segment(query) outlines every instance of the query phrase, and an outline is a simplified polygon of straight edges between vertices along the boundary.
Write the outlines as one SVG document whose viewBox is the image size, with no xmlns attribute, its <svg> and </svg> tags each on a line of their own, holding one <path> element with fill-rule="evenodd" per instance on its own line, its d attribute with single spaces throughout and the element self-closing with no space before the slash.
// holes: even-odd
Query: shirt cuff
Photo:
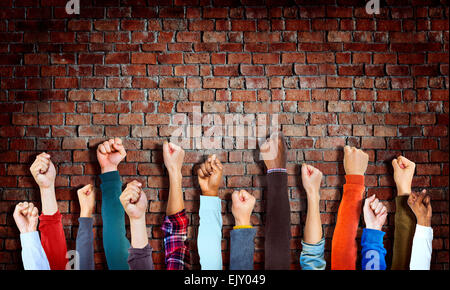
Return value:
<svg viewBox="0 0 450 290">
<path fill-rule="evenodd" d="M 301 242 L 302 246 L 302 251 L 310 253 L 318 253 L 322 252 L 325 245 L 325 239 L 323 236 L 322 238 L 318 243 L 314 244 L 307 243 L 302 240 Z"/>
<path fill-rule="evenodd" d="M 240 229 L 249 229 L 254 227 L 250 225 L 241 225 L 239 226 L 235 226 L 234 225 L 233 230 Z"/>
<path fill-rule="evenodd" d="M 207 196 L 201 195 L 200 198 L 200 211 L 205 210 L 212 210 L 216 211 L 221 212 L 221 200 L 219 197 L 215 196 Z"/>
<path fill-rule="evenodd" d="M 347 184 L 354 184 L 364 186 L 364 175 L 345 175 L 346 183 Z"/>
<path fill-rule="evenodd" d="M 385 233 L 384 231 L 377 230 L 365 228 L 364 227 L 363 232 L 361 239 L 361 243 L 363 244 L 367 243 L 372 244 L 383 244 L 383 240 Z"/>
<path fill-rule="evenodd" d="M 93 227 L 93 218 L 85 217 L 82 217 L 78 218 L 78 219 L 80 227 L 82 224 L 87 227 Z"/>
<path fill-rule="evenodd" d="M 120 176 L 118 171 L 110 171 L 112 172 L 107 172 L 100 175 L 100 178 L 102 183 L 114 181 L 120 181 Z"/>
<path fill-rule="evenodd" d="M 269 174 L 275 172 L 280 172 L 287 173 L 287 169 L 285 168 L 272 168 L 274 169 L 269 169 L 267 170 L 267 174 Z"/>
<path fill-rule="evenodd" d="M 21 233 L 20 236 L 21 245 L 22 249 L 27 248 L 34 248 L 37 244 L 40 248 L 41 247 L 41 243 L 38 231 L 32 231 L 34 232 Z"/>
<path fill-rule="evenodd" d="M 433 231 L 432 227 L 428 227 L 417 224 L 416 223 L 415 237 L 423 238 L 428 239 L 433 239 Z"/>
</svg>

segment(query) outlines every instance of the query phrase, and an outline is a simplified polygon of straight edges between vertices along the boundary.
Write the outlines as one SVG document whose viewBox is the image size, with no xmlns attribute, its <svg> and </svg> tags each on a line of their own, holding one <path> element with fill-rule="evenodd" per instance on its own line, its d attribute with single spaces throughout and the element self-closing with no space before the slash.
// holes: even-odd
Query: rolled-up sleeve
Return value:
<svg viewBox="0 0 450 290">
<path fill-rule="evenodd" d="M 323 238 L 316 244 L 312 244 L 306 243 L 302 240 L 302 251 L 300 257 L 300 263 L 302 270 L 325 270 L 326 264 L 324 257 L 325 239 Z"/>
<path fill-rule="evenodd" d="M 183 270 L 188 269 L 189 265 L 189 250 L 187 244 L 187 232 L 188 222 L 189 222 L 184 209 L 183 210 L 175 214 L 165 217 L 162 227 L 165 236 L 164 238 L 165 254 L 166 270 Z"/>
</svg>

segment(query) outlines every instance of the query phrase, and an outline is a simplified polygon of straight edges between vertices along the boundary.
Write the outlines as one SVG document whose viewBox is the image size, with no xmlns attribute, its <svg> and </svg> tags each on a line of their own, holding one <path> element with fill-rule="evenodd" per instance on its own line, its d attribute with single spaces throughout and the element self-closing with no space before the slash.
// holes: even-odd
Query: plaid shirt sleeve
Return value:
<svg viewBox="0 0 450 290">
<path fill-rule="evenodd" d="M 175 214 L 165 217 L 162 227 L 165 236 L 164 238 L 165 254 L 166 270 L 181 270 L 188 269 L 189 265 L 189 250 L 187 244 L 187 233 L 188 219 L 185 212 L 185 208 L 183 210 Z"/>
</svg>

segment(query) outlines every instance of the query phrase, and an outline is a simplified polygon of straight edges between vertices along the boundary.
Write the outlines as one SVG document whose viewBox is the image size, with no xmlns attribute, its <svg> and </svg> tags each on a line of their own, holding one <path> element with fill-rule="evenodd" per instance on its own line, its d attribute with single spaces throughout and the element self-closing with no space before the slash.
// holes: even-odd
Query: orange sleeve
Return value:
<svg viewBox="0 0 450 290">
<path fill-rule="evenodd" d="M 345 175 L 346 181 L 343 188 L 343 196 L 338 211 L 337 220 L 332 240 L 331 263 L 331 270 L 356 270 L 357 251 L 356 236 L 361 212 L 362 196 L 365 189 L 364 184 L 364 175 Z"/>
</svg>

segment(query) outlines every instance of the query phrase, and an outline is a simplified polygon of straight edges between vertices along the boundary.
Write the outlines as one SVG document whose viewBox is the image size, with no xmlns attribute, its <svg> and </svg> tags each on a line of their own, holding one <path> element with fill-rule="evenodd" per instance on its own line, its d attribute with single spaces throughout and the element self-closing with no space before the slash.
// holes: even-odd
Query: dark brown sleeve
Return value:
<svg viewBox="0 0 450 290">
<path fill-rule="evenodd" d="M 290 268 L 290 223 L 290 206 L 287 185 L 287 173 L 281 172 L 275 172 L 267 174 L 267 187 L 268 191 L 266 195 L 266 209 L 265 232 L 265 269 L 272 270 L 285 270 Z"/>
<path fill-rule="evenodd" d="M 409 207 L 407 203 L 408 196 L 396 196 L 396 202 L 395 225 L 394 235 L 393 256 L 391 270 L 409 270 L 409 266 L 410 262 L 412 247 L 412 243 L 415 231 L 416 221 L 415 215 Z"/>
</svg>

